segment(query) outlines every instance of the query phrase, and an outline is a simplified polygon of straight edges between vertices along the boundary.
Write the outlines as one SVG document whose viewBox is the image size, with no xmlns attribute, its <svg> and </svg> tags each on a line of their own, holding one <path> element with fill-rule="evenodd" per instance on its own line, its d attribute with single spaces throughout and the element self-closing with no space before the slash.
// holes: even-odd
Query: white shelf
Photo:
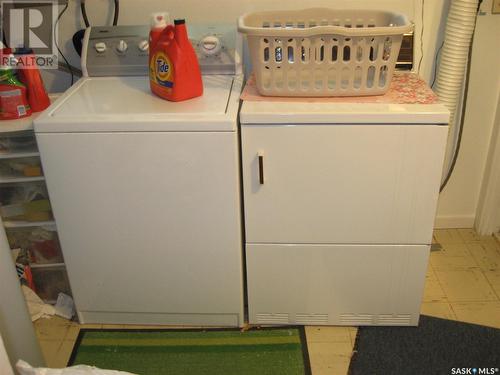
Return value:
<svg viewBox="0 0 500 375">
<path fill-rule="evenodd" d="M 41 264 L 31 263 L 30 266 L 32 268 L 60 268 L 65 267 L 65 264 L 63 263 L 55 263 L 49 264 L 51 263 L 45 264 Z"/>
<path fill-rule="evenodd" d="M 0 184 L 21 183 L 29 182 L 44 181 L 45 177 L 44 176 L 28 177 L 1 177 L 0 175 Z"/>
<path fill-rule="evenodd" d="M 10 228 L 19 228 L 30 227 L 49 226 L 54 226 L 56 225 L 55 221 L 35 221 L 31 222 L 25 221 L 4 221 L 3 223 L 5 228 L 9 229 Z"/>
<path fill-rule="evenodd" d="M 25 131 L 33 130 L 33 120 L 37 118 L 41 112 L 37 112 L 28 117 L 23 118 L 14 120 L 6 120 L 0 121 L 0 133 L 5 133 Z M 59 93 L 55 93 L 53 94 L 49 94 L 49 97 L 52 103 L 62 94 Z"/>
<path fill-rule="evenodd" d="M 6 120 L 0 121 L 0 133 L 5 133 L 25 131 L 33 130 L 33 120 L 38 117 L 39 113 L 35 113 L 30 116 L 19 119 L 11 120 Z"/>
<path fill-rule="evenodd" d="M 1 154 L 0 152 L 0 159 L 5 159 L 20 158 L 35 157 L 39 157 L 40 155 L 38 151 L 33 150 L 34 151 L 17 151 Z"/>
</svg>

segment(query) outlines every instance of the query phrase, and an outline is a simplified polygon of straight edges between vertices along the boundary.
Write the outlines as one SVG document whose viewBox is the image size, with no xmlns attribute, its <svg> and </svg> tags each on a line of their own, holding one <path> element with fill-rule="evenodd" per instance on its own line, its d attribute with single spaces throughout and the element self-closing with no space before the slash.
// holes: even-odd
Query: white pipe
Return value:
<svg viewBox="0 0 500 375">
<path fill-rule="evenodd" d="M 457 118 L 456 114 L 462 94 L 465 70 L 467 64 L 468 54 L 471 45 L 473 32 L 475 27 L 477 9 L 479 0 L 452 0 L 451 2 L 446 25 L 445 37 L 439 67 L 437 73 L 434 89 L 440 100 L 450 111 L 450 134 L 448 142 L 445 165 L 448 166 L 455 147 L 454 142 L 458 128 L 455 124 Z"/>
</svg>

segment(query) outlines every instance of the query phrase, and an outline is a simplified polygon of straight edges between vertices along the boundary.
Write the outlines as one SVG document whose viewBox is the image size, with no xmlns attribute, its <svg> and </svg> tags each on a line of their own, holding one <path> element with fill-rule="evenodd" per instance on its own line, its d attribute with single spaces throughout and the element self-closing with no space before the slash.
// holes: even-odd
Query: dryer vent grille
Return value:
<svg viewBox="0 0 500 375">
<path fill-rule="evenodd" d="M 373 325 L 374 315 L 370 314 L 341 314 L 340 317 L 340 322 L 341 324 L 352 325 Z"/>
<path fill-rule="evenodd" d="M 257 313 L 256 315 L 257 321 L 258 323 L 265 324 L 289 324 L 289 314 L 285 313 Z"/>
<path fill-rule="evenodd" d="M 295 323 L 298 324 L 302 324 L 306 325 L 309 324 L 313 325 L 318 324 L 327 324 L 328 322 L 328 314 L 305 313 L 304 313 L 297 313 L 296 316 Z"/>
<path fill-rule="evenodd" d="M 378 317 L 378 323 L 376 324 L 383 325 L 408 325 L 410 324 L 411 316 L 410 314 L 380 314 Z"/>
<path fill-rule="evenodd" d="M 411 319 L 411 314 L 382 314 L 378 315 L 370 314 L 341 314 L 340 319 L 340 324 L 353 325 L 398 325 L 396 326 L 410 325 Z"/>
</svg>

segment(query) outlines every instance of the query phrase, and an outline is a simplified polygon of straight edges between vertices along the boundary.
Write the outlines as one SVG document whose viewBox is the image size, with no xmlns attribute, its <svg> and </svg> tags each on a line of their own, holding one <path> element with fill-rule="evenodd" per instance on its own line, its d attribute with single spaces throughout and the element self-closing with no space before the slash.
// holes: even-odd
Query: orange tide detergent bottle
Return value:
<svg viewBox="0 0 500 375">
<path fill-rule="evenodd" d="M 151 37 L 152 45 L 150 45 L 149 65 L 150 81 L 151 91 L 160 97 L 170 101 L 181 101 L 200 96 L 203 94 L 203 87 L 201 74 L 196 54 L 188 38 L 185 20 L 174 20 L 174 25 L 169 25 L 164 28 L 158 36 Z"/>
</svg>

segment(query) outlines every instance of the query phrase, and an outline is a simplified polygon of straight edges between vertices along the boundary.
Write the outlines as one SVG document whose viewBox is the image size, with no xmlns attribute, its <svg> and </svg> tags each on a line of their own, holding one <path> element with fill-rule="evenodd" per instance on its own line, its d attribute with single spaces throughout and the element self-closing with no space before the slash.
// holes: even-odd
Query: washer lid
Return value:
<svg viewBox="0 0 500 375">
<path fill-rule="evenodd" d="M 241 83 L 241 79 L 226 75 L 203 76 L 204 94 L 200 97 L 180 102 L 171 102 L 161 99 L 150 92 L 148 77 L 105 77 L 83 78 L 63 95 L 34 122 L 36 132 L 98 132 L 121 131 L 233 131 L 236 127 L 237 110 Z"/>
</svg>

